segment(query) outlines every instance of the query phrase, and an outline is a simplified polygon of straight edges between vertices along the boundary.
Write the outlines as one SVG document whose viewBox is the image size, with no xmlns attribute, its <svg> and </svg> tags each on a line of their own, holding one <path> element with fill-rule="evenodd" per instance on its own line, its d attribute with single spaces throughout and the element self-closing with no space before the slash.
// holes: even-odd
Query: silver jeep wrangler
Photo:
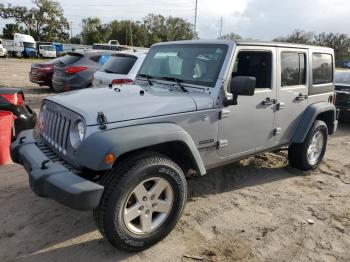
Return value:
<svg viewBox="0 0 350 262">
<path fill-rule="evenodd" d="M 320 47 L 288 44 L 232 41 L 182 41 L 156 44 L 150 50 L 133 84 L 88 89 L 52 96 L 43 101 L 40 114 L 39 132 L 23 131 L 11 147 L 12 161 L 22 164 L 28 173 L 31 188 L 38 196 L 50 198 L 74 209 L 92 210 L 96 224 L 102 234 L 116 247 L 132 251 L 145 249 L 163 239 L 174 227 L 182 214 L 187 194 L 186 175 L 195 172 L 204 176 L 209 169 L 259 153 L 288 146 L 289 165 L 308 171 L 317 167 L 325 153 L 328 135 L 335 133 L 337 125 L 337 112 L 334 105 L 334 53 L 332 49 Z"/>
</svg>

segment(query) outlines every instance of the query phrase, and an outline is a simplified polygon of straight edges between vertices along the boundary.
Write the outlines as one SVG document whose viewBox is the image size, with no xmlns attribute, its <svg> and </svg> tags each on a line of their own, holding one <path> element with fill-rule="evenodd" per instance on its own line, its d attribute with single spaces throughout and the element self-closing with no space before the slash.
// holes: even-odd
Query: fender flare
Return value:
<svg viewBox="0 0 350 262">
<path fill-rule="evenodd" d="M 302 143 L 305 139 L 313 123 L 319 114 L 329 111 L 335 112 L 332 116 L 331 122 L 334 123 L 336 120 L 336 109 L 334 105 L 328 102 L 318 102 L 313 104 L 312 104 L 307 107 L 296 129 L 292 139 L 292 143 Z"/>
<path fill-rule="evenodd" d="M 114 164 L 105 164 L 104 159 L 105 155 L 112 152 L 117 158 L 126 153 L 151 146 L 158 145 L 169 142 L 180 142 L 187 146 L 190 151 L 198 173 L 202 175 L 206 174 L 206 170 L 198 150 L 190 135 L 182 128 L 176 124 L 168 123 L 157 123 L 155 124 L 149 124 L 125 127 L 98 132 L 86 138 L 78 149 L 76 155 L 76 160 L 81 166 L 98 171 L 111 169 Z"/>
</svg>

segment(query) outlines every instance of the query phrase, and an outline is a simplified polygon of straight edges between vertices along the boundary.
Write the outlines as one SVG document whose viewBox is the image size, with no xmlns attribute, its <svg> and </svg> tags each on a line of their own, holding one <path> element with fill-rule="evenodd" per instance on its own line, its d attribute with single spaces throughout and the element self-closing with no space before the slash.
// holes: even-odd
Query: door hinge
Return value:
<svg viewBox="0 0 350 262">
<path fill-rule="evenodd" d="M 274 136 L 276 136 L 280 134 L 281 134 L 282 128 L 278 127 L 276 129 L 275 127 L 273 134 L 274 132 Z"/>
<path fill-rule="evenodd" d="M 220 113 L 220 115 L 219 119 L 221 119 L 228 118 L 230 115 L 230 110 L 224 109 L 222 109 Z"/>
<path fill-rule="evenodd" d="M 219 140 L 218 143 L 218 148 L 221 148 L 227 146 L 229 144 L 228 141 L 229 140 Z"/>
</svg>

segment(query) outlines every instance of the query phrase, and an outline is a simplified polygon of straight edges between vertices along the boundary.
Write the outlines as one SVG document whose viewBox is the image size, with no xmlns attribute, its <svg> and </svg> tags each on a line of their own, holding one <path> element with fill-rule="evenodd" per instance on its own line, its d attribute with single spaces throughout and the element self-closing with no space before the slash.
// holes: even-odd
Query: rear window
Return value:
<svg viewBox="0 0 350 262">
<path fill-rule="evenodd" d="M 125 55 L 116 55 L 118 56 L 112 55 L 108 60 L 100 69 L 100 71 L 108 73 L 121 74 L 128 74 L 133 66 L 137 60 L 137 57 L 133 56 Z"/>
<path fill-rule="evenodd" d="M 328 54 L 314 53 L 312 57 L 313 69 L 313 85 L 328 84 L 333 82 L 333 59 L 331 54 Z"/>
<path fill-rule="evenodd" d="M 65 55 L 65 56 L 60 58 L 59 62 L 63 63 L 65 65 L 69 65 L 75 63 L 81 59 L 82 57 L 82 55 L 78 54 L 67 54 L 69 55 Z"/>
<path fill-rule="evenodd" d="M 306 83 L 305 57 L 306 57 L 305 53 L 291 52 L 284 52 L 282 53 L 281 54 L 281 86 L 283 87 L 290 86 L 305 85 Z"/>
</svg>

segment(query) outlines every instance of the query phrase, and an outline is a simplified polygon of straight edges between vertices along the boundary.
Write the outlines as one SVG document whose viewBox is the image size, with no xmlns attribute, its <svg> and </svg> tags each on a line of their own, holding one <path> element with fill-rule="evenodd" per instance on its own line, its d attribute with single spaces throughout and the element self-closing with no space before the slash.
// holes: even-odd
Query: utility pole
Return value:
<svg viewBox="0 0 350 262">
<path fill-rule="evenodd" d="M 129 23 L 130 29 L 130 34 L 131 46 L 133 46 L 133 38 L 132 33 L 131 20 L 130 21 L 130 25 Z"/>
<path fill-rule="evenodd" d="M 195 38 L 196 33 L 197 19 L 197 12 L 198 4 L 198 0 L 196 0 L 195 3 L 195 13 L 194 28 L 193 37 Z"/>
<path fill-rule="evenodd" d="M 72 39 L 73 36 L 72 31 L 73 23 L 71 20 L 70 25 L 70 38 Z"/>
<path fill-rule="evenodd" d="M 219 36 L 221 39 L 222 33 L 223 19 L 223 18 L 221 15 L 220 24 L 220 32 Z"/>
</svg>

